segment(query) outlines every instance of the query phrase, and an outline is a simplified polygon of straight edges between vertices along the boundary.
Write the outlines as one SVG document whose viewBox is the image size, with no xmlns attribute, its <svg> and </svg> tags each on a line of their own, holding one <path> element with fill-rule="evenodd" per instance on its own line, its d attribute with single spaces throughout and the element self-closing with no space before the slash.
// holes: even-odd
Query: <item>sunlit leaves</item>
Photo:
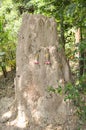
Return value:
<svg viewBox="0 0 86 130">
<path fill-rule="evenodd" d="M 15 57 L 16 47 L 17 37 L 18 29 L 20 25 L 21 19 L 22 18 L 18 17 L 18 13 L 15 6 L 13 5 L 12 0 L 5 0 L 2 2 L 2 6 L 0 8 L 0 53 L 3 54 L 1 53 L 5 52 L 5 61 L 3 61 L 3 57 L 0 58 L 2 58 L 2 62 L 3 64 L 4 62 L 5 66 L 12 66 L 10 67 L 14 66 L 15 68 Z M 1 68 L 2 66 L 2 65 L 1 63 Z"/>
</svg>

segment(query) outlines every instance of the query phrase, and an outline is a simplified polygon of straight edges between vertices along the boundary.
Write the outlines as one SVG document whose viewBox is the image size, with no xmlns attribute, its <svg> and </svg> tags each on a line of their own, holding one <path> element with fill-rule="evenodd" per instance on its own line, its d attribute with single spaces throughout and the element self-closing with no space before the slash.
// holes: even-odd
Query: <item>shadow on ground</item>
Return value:
<svg viewBox="0 0 86 130">
<path fill-rule="evenodd" d="M 7 77 L 5 79 L 3 75 L 0 75 L 0 130 L 12 130 L 12 128 L 8 127 L 10 128 L 7 127 L 5 123 L 2 122 L 1 118 L 3 114 L 7 111 L 10 105 L 14 99 L 15 92 L 14 88 L 15 90 L 14 85 L 15 71 L 16 70 L 11 70 L 13 71 L 10 71 L 7 73 Z M 13 130 L 15 130 L 14 127 Z"/>
<path fill-rule="evenodd" d="M 3 75 L 0 76 L 0 99 L 4 97 L 10 97 L 14 95 L 14 82 L 15 74 L 15 70 L 11 70 L 13 71 L 9 71 L 7 74 L 7 76 L 5 79 Z"/>
</svg>

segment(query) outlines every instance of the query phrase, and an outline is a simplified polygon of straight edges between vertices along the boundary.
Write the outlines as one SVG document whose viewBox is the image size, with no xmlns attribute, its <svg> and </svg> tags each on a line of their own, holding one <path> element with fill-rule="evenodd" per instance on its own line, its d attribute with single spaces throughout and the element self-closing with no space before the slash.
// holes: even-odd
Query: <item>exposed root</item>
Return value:
<svg viewBox="0 0 86 130">
<path fill-rule="evenodd" d="M 28 120 L 25 107 L 20 104 L 22 104 L 20 100 L 20 102 L 17 102 L 16 98 L 11 105 L 7 108 L 9 110 L 3 114 L 1 119 L 1 123 L 6 123 L 6 125 L 12 126 L 16 126 L 21 128 L 25 128 L 28 124 L 29 121 Z"/>
<path fill-rule="evenodd" d="M 11 111 L 15 111 L 13 110 L 16 109 L 17 103 L 16 102 L 16 98 L 12 103 L 9 108 Z"/>
<path fill-rule="evenodd" d="M 14 100 L 14 102 L 10 105 L 9 110 L 2 115 L 1 120 L 0 122 L 5 123 L 10 120 L 12 119 L 16 116 L 17 112 L 16 105 L 16 100 Z"/>
<path fill-rule="evenodd" d="M 25 117 L 17 117 L 16 119 L 12 121 L 7 123 L 7 125 L 12 126 L 16 126 L 22 128 L 24 128 L 28 126 L 29 122 L 27 118 Z"/>
</svg>

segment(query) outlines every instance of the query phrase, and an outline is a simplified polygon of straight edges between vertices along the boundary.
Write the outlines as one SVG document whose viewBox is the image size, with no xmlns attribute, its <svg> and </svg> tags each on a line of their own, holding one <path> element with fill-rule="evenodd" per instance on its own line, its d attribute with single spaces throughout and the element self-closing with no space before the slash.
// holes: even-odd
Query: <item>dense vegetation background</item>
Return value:
<svg viewBox="0 0 86 130">
<path fill-rule="evenodd" d="M 45 15 L 49 17 L 53 17 L 56 19 L 59 38 L 59 43 L 60 45 L 64 50 L 70 65 L 74 81 L 74 83 L 72 84 L 68 84 L 65 88 L 65 93 L 66 95 L 65 100 L 68 99 L 72 100 L 74 104 L 76 107 L 76 112 L 78 115 L 80 119 L 80 124 L 81 126 L 84 122 L 85 124 L 86 116 L 86 105 L 85 101 L 86 87 L 86 0 L 2 0 L 0 3 L 0 72 L 3 73 L 5 79 L 6 78 L 8 69 L 11 68 L 11 70 L 15 69 L 16 67 L 16 59 L 15 61 L 16 55 L 15 51 L 16 53 L 17 38 L 18 30 L 21 24 L 22 15 L 25 13 L 34 14 L 40 14 L 38 13 Z M 53 90 L 51 90 L 55 92 L 57 91 Z"/>
</svg>

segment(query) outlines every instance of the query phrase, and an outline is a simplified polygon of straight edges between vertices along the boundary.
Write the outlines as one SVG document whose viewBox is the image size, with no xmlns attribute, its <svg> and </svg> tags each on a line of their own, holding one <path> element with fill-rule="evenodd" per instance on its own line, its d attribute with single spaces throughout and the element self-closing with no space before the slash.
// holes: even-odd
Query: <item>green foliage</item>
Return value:
<svg viewBox="0 0 86 130">
<path fill-rule="evenodd" d="M 76 113 L 78 116 L 80 120 L 80 126 L 82 122 L 82 126 L 86 121 L 86 75 L 85 75 L 83 76 L 78 80 L 76 81 L 74 85 L 71 83 L 67 83 L 64 88 L 64 90 L 62 86 L 58 86 L 58 88 L 53 88 L 52 86 L 48 87 L 48 91 L 51 92 L 55 93 L 56 94 L 64 94 L 65 98 L 64 96 L 64 101 L 71 100 L 69 101 L 73 101 L 72 102 L 76 108 Z"/>
<path fill-rule="evenodd" d="M 16 64 L 15 59 L 16 43 L 17 39 L 17 35 L 18 29 L 20 25 L 20 22 L 21 18 L 18 18 L 18 14 L 15 7 L 12 2 L 11 0 L 4 0 L 1 5 L 0 9 L 0 58 L 2 61 L 2 63 L 0 65 L 1 69 L 3 64 L 4 64 L 5 68 L 8 66 L 12 68 L 15 68 Z M 4 58 L 3 60 L 3 56 L 1 56 L 1 54 L 2 54 L 4 53 L 5 53 Z"/>
<path fill-rule="evenodd" d="M 0 66 L 3 72 L 4 77 L 6 77 L 7 73 L 6 68 L 6 56 L 5 52 L 0 52 Z"/>
<path fill-rule="evenodd" d="M 62 94 L 62 87 L 60 85 L 58 88 L 54 88 L 51 86 L 48 87 L 48 92 L 58 93 L 57 94 L 60 93 L 58 94 Z"/>
<path fill-rule="evenodd" d="M 84 52 L 86 49 L 86 39 L 84 39 L 80 42 L 79 46 L 79 50 L 82 52 Z"/>
<path fill-rule="evenodd" d="M 65 34 L 66 39 L 65 52 L 68 59 L 68 60 L 72 60 L 70 61 L 75 60 L 75 54 L 77 53 L 76 50 L 77 52 L 76 48 L 77 50 L 75 43 L 75 28 L 74 27 L 72 28 L 67 30 Z"/>
</svg>

